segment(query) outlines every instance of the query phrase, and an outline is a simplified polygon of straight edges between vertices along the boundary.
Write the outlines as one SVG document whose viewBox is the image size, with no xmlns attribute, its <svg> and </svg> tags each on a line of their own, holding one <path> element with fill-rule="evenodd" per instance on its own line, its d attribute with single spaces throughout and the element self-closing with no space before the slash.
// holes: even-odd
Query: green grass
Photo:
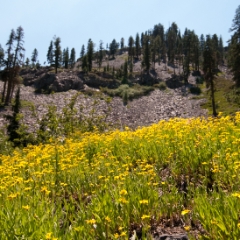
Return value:
<svg viewBox="0 0 240 240">
<path fill-rule="evenodd" d="M 224 77 L 217 77 L 215 80 L 215 90 L 216 88 L 215 95 L 215 99 L 217 112 L 223 112 L 225 116 L 226 115 L 230 115 L 235 113 L 235 112 L 239 111 L 239 106 L 238 101 L 239 97 L 233 87 L 235 85 L 234 84 L 231 80 L 223 78 Z M 198 85 L 200 88 L 202 92 L 202 98 L 206 98 L 207 102 L 202 105 L 203 108 L 208 109 L 210 115 L 212 112 L 212 106 L 211 102 L 210 93 L 209 91 L 206 91 L 206 86 L 204 82 L 204 84 L 200 84 Z"/>
<path fill-rule="evenodd" d="M 101 90 L 102 92 L 107 94 L 111 96 L 112 97 L 116 96 L 121 97 L 123 97 L 127 92 L 128 98 L 128 99 L 132 100 L 132 99 L 140 97 L 148 94 L 155 89 L 153 88 L 155 87 L 147 86 L 143 86 L 138 84 L 131 86 L 130 86 L 127 84 L 122 84 L 116 89 L 101 88 Z"/>
</svg>

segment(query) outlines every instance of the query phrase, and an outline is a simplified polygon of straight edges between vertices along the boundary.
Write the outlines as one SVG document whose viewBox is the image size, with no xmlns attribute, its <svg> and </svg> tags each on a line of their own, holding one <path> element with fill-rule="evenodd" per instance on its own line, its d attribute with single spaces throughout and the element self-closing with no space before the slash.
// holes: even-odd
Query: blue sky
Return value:
<svg viewBox="0 0 240 240">
<path fill-rule="evenodd" d="M 172 22 L 176 23 L 183 34 L 186 27 L 191 30 L 195 30 L 195 34 L 214 34 L 221 35 L 225 45 L 230 36 L 229 29 L 231 26 L 235 11 L 240 4 L 239 0 L 150 0 L 146 1 L 140 0 L 57 0 L 43 0 L 39 1 L 27 0 L 0 0 L 1 11 L 0 18 L 0 43 L 4 49 L 9 36 L 11 29 L 15 29 L 20 25 L 23 27 L 25 35 L 24 40 L 25 56 L 30 58 L 35 47 L 39 53 L 39 60 L 41 64 L 46 60 L 46 56 L 49 45 L 54 35 L 61 38 L 61 48 L 75 48 L 78 58 L 82 44 L 86 45 L 90 37 L 98 48 L 100 39 L 104 42 L 104 46 L 115 38 L 118 42 L 123 36 L 126 44 L 130 34 L 135 38 L 137 32 L 140 33 L 152 28 L 155 24 L 162 23 L 166 30 Z"/>
</svg>

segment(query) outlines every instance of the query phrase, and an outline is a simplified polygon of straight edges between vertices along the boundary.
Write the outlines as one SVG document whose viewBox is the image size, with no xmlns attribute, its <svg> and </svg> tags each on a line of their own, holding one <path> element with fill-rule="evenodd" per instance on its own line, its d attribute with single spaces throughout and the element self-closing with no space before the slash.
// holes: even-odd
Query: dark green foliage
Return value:
<svg viewBox="0 0 240 240">
<path fill-rule="evenodd" d="M 0 43 L 0 70 L 2 66 L 3 67 L 5 62 L 4 59 L 5 53 L 4 55 L 4 50 L 1 45 Z"/>
<path fill-rule="evenodd" d="M 98 58 L 98 62 L 99 70 L 100 70 L 104 56 L 104 52 L 103 43 L 104 42 L 100 41 L 99 50 Z"/>
<path fill-rule="evenodd" d="M 25 64 L 27 68 L 28 67 L 29 67 L 30 60 L 28 59 L 30 58 L 26 58 Z"/>
<path fill-rule="evenodd" d="M 4 85 L 2 95 L 2 103 L 3 101 L 6 106 L 10 103 L 14 90 L 16 84 L 19 83 L 19 79 L 20 65 L 24 64 L 22 63 L 23 58 L 23 51 L 26 51 L 23 47 L 23 39 L 24 35 L 23 28 L 19 26 L 16 31 L 16 33 L 12 30 L 8 41 L 6 45 L 8 46 L 7 53 L 6 67 L 4 71 Z"/>
<path fill-rule="evenodd" d="M 15 54 L 14 53 L 13 67 L 17 65 L 18 65 L 18 66 L 22 64 L 23 54 L 22 52 L 26 50 L 23 47 L 24 39 L 23 41 L 24 35 L 24 31 L 22 27 L 20 26 L 19 26 L 16 31 L 15 39 L 14 40 L 16 41 Z"/>
<path fill-rule="evenodd" d="M 150 41 L 148 36 L 145 36 L 144 43 L 144 49 L 143 60 L 143 64 L 145 68 L 147 71 L 148 72 L 149 72 L 150 66 Z"/>
<path fill-rule="evenodd" d="M 16 94 L 14 106 L 13 104 L 13 115 L 7 115 L 6 118 L 9 122 L 8 126 L 7 127 L 7 132 L 9 139 L 14 145 L 15 147 L 18 146 L 25 146 L 29 143 L 33 143 L 33 137 L 29 134 L 28 134 L 26 130 L 28 128 L 22 124 L 21 123 L 22 116 L 20 113 L 21 106 L 20 97 L 20 87 L 19 87 Z"/>
<path fill-rule="evenodd" d="M 92 69 L 93 53 L 94 53 L 93 44 L 92 40 L 90 39 L 89 38 L 87 49 L 87 57 L 88 67 L 88 71 L 91 71 Z"/>
<path fill-rule="evenodd" d="M 135 50 L 136 56 L 138 59 L 139 55 L 141 55 L 140 42 L 140 38 L 138 33 L 136 34 L 135 45 Z"/>
<path fill-rule="evenodd" d="M 123 49 L 124 47 L 124 38 L 121 38 L 120 44 L 120 48 Z"/>
<path fill-rule="evenodd" d="M 233 74 L 233 78 L 235 81 L 235 83 L 236 87 L 240 87 L 240 4 L 236 10 L 235 16 L 233 20 L 232 26 L 233 27 L 229 30 L 233 32 L 233 34 L 231 38 L 229 46 L 228 61 L 228 65 L 231 70 L 231 71 Z"/>
<path fill-rule="evenodd" d="M 71 50 L 70 59 L 70 63 L 72 69 L 76 61 L 76 53 L 75 48 L 72 48 Z"/>
<path fill-rule="evenodd" d="M 81 60 L 85 54 L 85 46 L 83 44 L 81 49 L 80 56 Z"/>
<path fill-rule="evenodd" d="M 110 56 L 111 54 L 114 59 L 117 50 L 119 46 L 119 44 L 115 41 L 117 40 L 113 39 L 112 42 L 111 41 L 109 48 L 110 54 Z"/>
<path fill-rule="evenodd" d="M 50 65 L 51 66 L 54 62 L 54 57 L 53 44 L 53 40 L 52 42 L 51 40 L 50 45 L 48 49 L 47 56 L 47 60 Z"/>
<path fill-rule="evenodd" d="M 128 42 L 128 55 L 132 62 L 135 53 L 134 44 L 135 44 L 134 40 L 132 36 L 130 36 Z"/>
<path fill-rule="evenodd" d="M 125 61 L 123 69 L 123 70 L 122 84 L 127 84 L 128 82 L 128 63 L 129 62 Z"/>
<path fill-rule="evenodd" d="M 178 33 L 178 28 L 176 24 L 177 23 L 172 23 L 171 27 L 168 30 L 167 35 L 166 33 L 167 38 L 168 50 L 168 59 L 169 63 L 173 64 L 174 65 L 175 56 L 176 52 L 176 45 Z"/>
<path fill-rule="evenodd" d="M 38 53 L 37 49 L 35 48 L 33 51 L 31 59 L 33 66 L 35 65 L 37 61 Z"/>
<path fill-rule="evenodd" d="M 88 64 L 87 55 L 85 55 L 84 57 L 83 55 L 82 62 L 82 71 L 87 72 L 88 70 Z"/>
<path fill-rule="evenodd" d="M 55 68 L 55 72 L 57 75 L 57 71 L 60 65 L 61 55 L 61 45 L 60 47 L 61 39 L 59 37 L 55 37 L 54 40 L 54 58 Z"/>
<path fill-rule="evenodd" d="M 63 54 L 62 59 L 63 65 L 65 69 L 68 69 L 69 61 L 69 49 L 67 48 L 63 50 L 63 53 L 62 56 Z"/>
<path fill-rule="evenodd" d="M 214 92 L 215 91 L 214 84 L 214 80 L 216 73 L 215 69 L 216 63 L 216 57 L 214 43 L 214 39 L 212 39 L 208 34 L 207 39 L 205 45 L 204 52 L 203 57 L 204 55 L 203 68 L 204 74 L 204 78 L 206 82 L 206 86 L 209 87 L 210 87 L 211 92 L 212 108 L 213 112 L 213 116 L 217 116 L 215 101 Z"/>
<path fill-rule="evenodd" d="M 201 94 L 201 88 L 197 86 L 194 86 L 189 89 L 192 94 L 198 94 L 196 95 Z"/>
</svg>

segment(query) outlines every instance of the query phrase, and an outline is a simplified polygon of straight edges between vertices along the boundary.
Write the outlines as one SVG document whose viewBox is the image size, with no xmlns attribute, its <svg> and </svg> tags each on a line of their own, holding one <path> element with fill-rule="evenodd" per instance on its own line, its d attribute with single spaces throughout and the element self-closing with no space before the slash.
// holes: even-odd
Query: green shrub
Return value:
<svg viewBox="0 0 240 240">
<path fill-rule="evenodd" d="M 195 94 L 201 94 L 201 88 L 198 87 L 198 86 L 194 86 L 189 89 L 190 91 L 190 93 Z"/>
</svg>

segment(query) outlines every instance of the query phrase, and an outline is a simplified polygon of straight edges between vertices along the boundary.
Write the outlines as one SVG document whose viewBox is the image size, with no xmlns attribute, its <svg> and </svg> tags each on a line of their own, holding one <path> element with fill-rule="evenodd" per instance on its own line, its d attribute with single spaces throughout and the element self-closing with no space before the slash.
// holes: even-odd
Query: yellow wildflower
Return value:
<svg viewBox="0 0 240 240">
<path fill-rule="evenodd" d="M 111 219 L 107 216 L 106 215 L 105 219 L 109 224 L 111 221 Z"/>
<path fill-rule="evenodd" d="M 148 202 L 150 201 L 143 199 L 145 200 L 140 200 L 140 202 L 139 200 L 140 204 L 144 204 L 148 205 Z"/>
<path fill-rule="evenodd" d="M 128 194 L 126 190 L 124 189 L 120 191 L 120 195 L 127 195 Z"/>
<path fill-rule="evenodd" d="M 150 215 L 143 215 L 141 218 L 142 220 L 150 218 Z"/>
<path fill-rule="evenodd" d="M 185 215 L 189 213 L 191 211 L 187 209 L 184 210 L 181 212 L 181 215 Z"/>
<path fill-rule="evenodd" d="M 21 207 L 24 209 L 29 210 L 30 208 L 30 206 L 28 205 L 24 206 Z"/>
<path fill-rule="evenodd" d="M 187 231 L 188 231 L 192 228 L 190 226 L 186 226 L 183 228 Z"/>
<path fill-rule="evenodd" d="M 91 220 L 87 220 L 85 221 L 89 224 L 95 224 L 96 222 L 96 220 L 94 219 L 89 219 Z"/>
</svg>

